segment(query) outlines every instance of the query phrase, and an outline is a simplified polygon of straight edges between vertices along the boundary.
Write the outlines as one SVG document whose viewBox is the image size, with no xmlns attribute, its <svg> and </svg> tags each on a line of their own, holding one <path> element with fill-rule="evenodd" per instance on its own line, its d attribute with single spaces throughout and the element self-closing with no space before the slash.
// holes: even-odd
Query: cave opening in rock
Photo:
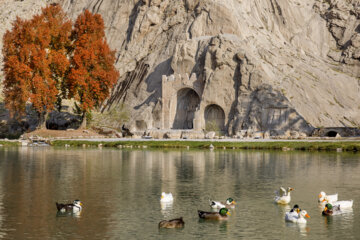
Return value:
<svg viewBox="0 0 360 240">
<path fill-rule="evenodd" d="M 211 131 L 224 131 L 225 129 L 225 113 L 223 109 L 218 105 L 214 104 L 210 104 L 212 105 L 208 105 L 205 109 L 205 126 L 206 130 Z"/>
<path fill-rule="evenodd" d="M 325 135 L 328 137 L 336 137 L 338 133 L 335 131 L 330 131 Z"/>
<path fill-rule="evenodd" d="M 147 125 L 145 121 L 143 120 L 137 120 L 135 126 L 136 124 L 136 130 L 139 131 L 146 131 L 147 129 Z"/>
<path fill-rule="evenodd" d="M 193 129 L 193 123 L 195 112 L 198 107 L 200 102 L 200 98 L 199 96 L 193 89 L 189 88 L 184 88 L 179 90 L 177 94 L 177 98 L 176 113 L 173 125 L 173 129 Z"/>
</svg>

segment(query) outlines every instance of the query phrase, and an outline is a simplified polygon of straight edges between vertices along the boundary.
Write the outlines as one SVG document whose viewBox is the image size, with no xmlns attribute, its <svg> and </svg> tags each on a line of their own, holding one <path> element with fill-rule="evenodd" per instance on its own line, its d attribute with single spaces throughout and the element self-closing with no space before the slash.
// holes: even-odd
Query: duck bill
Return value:
<svg viewBox="0 0 360 240">
<path fill-rule="evenodd" d="M 235 205 L 236 203 L 237 202 L 233 201 L 230 203 Z"/>
<path fill-rule="evenodd" d="M 326 199 L 324 199 L 320 202 L 326 202 Z"/>
<path fill-rule="evenodd" d="M 318 198 L 322 198 L 322 195 L 320 194 L 319 193 Z"/>
<path fill-rule="evenodd" d="M 306 213 L 305 217 L 309 218 L 311 217 L 307 214 Z"/>
<path fill-rule="evenodd" d="M 225 213 L 229 216 L 231 216 L 230 212 Z"/>
<path fill-rule="evenodd" d="M 79 203 L 81 204 L 79 205 L 83 207 L 83 203 Z"/>
<path fill-rule="evenodd" d="M 294 189 L 295 188 L 290 188 L 289 191 L 293 191 Z"/>
<path fill-rule="evenodd" d="M 324 209 L 325 213 L 328 209 L 326 206 Z"/>
</svg>

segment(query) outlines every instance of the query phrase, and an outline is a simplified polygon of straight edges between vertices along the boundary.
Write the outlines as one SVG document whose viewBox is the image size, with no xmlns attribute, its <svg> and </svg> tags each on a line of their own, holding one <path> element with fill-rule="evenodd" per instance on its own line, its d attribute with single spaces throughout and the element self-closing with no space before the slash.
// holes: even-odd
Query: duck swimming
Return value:
<svg viewBox="0 0 360 240">
<path fill-rule="evenodd" d="M 224 202 L 214 201 L 210 200 L 209 203 L 210 203 L 210 207 L 214 209 L 226 208 L 230 209 L 228 208 L 235 208 L 236 203 L 232 198 L 228 198 L 225 202 L 224 204 Z"/>
<path fill-rule="evenodd" d="M 298 216 L 298 215 L 301 210 L 297 204 L 295 204 L 293 208 L 288 212 L 286 212 L 285 216 L 285 220 L 287 221 L 291 221 L 289 220 L 291 219 Z"/>
<path fill-rule="evenodd" d="M 338 199 L 338 193 L 332 195 L 328 195 L 324 192 L 322 190 L 318 196 L 318 201 L 319 203 L 323 203 L 325 200 L 326 199 L 328 200 L 326 201 L 332 202 L 336 202 Z"/>
<path fill-rule="evenodd" d="M 198 209 L 198 214 L 201 219 L 214 220 L 227 220 L 229 215 L 231 215 L 227 208 L 222 208 L 218 211 L 220 212 L 207 212 L 199 210 Z"/>
<path fill-rule="evenodd" d="M 173 197 L 172 193 L 168 193 L 162 192 L 161 199 L 160 197 L 160 202 L 173 202 Z"/>
<path fill-rule="evenodd" d="M 285 217 L 285 221 L 290 222 L 296 223 L 303 224 L 307 222 L 305 218 L 305 217 L 310 218 L 310 217 L 307 212 L 308 211 L 302 210 L 298 212 L 300 213 L 294 214 L 290 214 L 290 212 L 286 213 Z"/>
<path fill-rule="evenodd" d="M 83 206 L 82 202 L 79 200 L 74 200 L 73 203 L 66 204 L 58 203 L 56 201 L 56 206 L 58 211 L 61 212 L 79 212 L 82 210 L 82 206 Z"/>
<path fill-rule="evenodd" d="M 340 206 L 338 205 L 333 206 L 332 204 L 328 203 L 325 206 L 324 211 L 323 209 L 322 214 L 324 216 L 329 216 L 336 215 L 341 213 Z"/>
<path fill-rule="evenodd" d="M 185 224 L 182 217 L 179 218 L 170 220 L 164 220 L 160 222 L 159 221 L 158 227 L 161 228 L 180 228 L 184 227 L 184 223 Z"/>
<path fill-rule="evenodd" d="M 276 192 L 277 196 L 276 194 L 274 201 L 279 204 L 288 204 L 291 200 L 290 192 L 294 190 L 294 188 L 288 187 L 286 191 L 283 187 L 280 187 L 279 191 Z"/>
<path fill-rule="evenodd" d="M 352 208 L 353 204 L 353 200 L 348 200 L 336 201 L 334 202 L 330 201 L 326 196 L 322 202 L 323 203 L 329 203 L 333 205 L 334 206 L 339 205 L 341 209 L 345 209 Z"/>
</svg>

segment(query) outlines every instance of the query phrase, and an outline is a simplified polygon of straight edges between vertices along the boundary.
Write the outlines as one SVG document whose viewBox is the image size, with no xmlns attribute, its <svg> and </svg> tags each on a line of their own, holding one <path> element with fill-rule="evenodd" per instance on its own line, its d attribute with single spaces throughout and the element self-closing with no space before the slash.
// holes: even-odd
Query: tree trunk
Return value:
<svg viewBox="0 0 360 240">
<path fill-rule="evenodd" d="M 86 129 L 87 126 L 86 113 L 87 112 L 83 112 L 82 117 L 82 121 L 80 126 L 79 129 Z"/>
<path fill-rule="evenodd" d="M 46 126 L 46 121 L 49 115 L 49 113 L 47 112 L 41 112 L 43 113 L 39 113 L 39 122 L 37 128 L 38 129 L 47 129 Z"/>
</svg>

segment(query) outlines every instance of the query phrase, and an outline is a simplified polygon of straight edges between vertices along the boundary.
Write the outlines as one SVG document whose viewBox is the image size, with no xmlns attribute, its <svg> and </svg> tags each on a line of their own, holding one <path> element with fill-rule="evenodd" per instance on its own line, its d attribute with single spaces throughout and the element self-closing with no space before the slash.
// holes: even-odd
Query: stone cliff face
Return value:
<svg viewBox="0 0 360 240">
<path fill-rule="evenodd" d="M 131 121 L 127 124 L 132 131 L 143 131 L 147 129 L 165 129 L 172 128 L 201 130 L 212 124 L 232 135 L 236 134 L 243 129 L 251 129 L 255 131 L 271 131 L 275 135 L 288 130 L 297 130 L 309 134 L 314 127 L 360 127 L 360 83 L 359 60 L 360 56 L 359 17 L 359 1 L 284 0 L 93 0 L 57 0 L 73 19 L 85 8 L 101 14 L 106 22 L 108 40 L 112 48 L 117 50 L 117 66 L 121 75 L 119 82 L 104 109 L 123 102 L 131 112 Z"/>
</svg>

